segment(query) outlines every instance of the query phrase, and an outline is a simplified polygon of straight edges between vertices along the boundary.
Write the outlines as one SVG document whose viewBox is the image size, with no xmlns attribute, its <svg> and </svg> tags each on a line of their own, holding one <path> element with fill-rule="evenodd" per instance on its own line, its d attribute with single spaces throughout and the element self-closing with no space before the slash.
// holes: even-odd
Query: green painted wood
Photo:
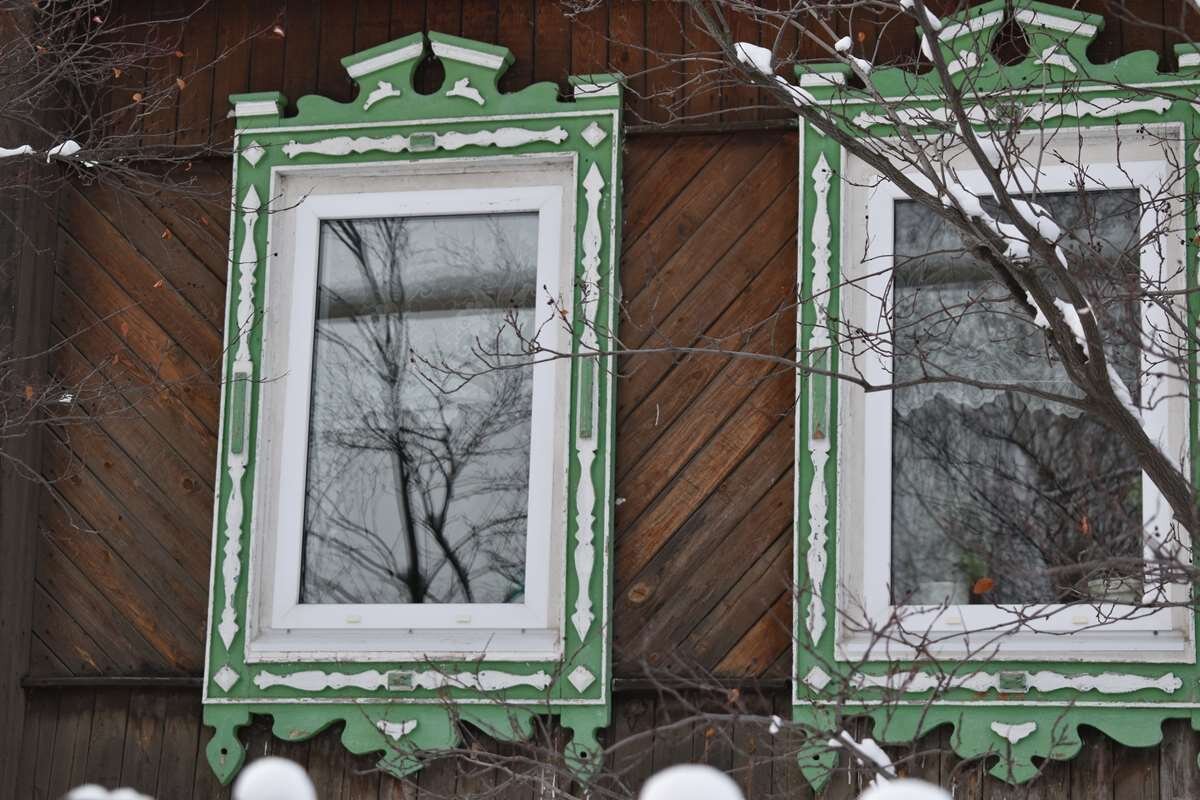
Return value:
<svg viewBox="0 0 1200 800">
<path fill-rule="evenodd" d="M 892 745 L 912 742 L 940 726 L 950 727 L 949 746 L 963 759 L 980 759 L 994 778 L 1015 785 L 1039 776 L 1042 760 L 1071 760 L 1081 749 L 1080 726 L 1095 728 L 1125 747 L 1149 747 L 1161 742 L 1163 722 L 1177 717 L 1200 729 L 1200 671 L 1194 663 L 979 661 L 968 664 L 848 664 L 838 659 L 833 646 L 837 599 L 838 397 L 829 378 L 806 372 L 799 377 L 797 509 L 795 563 L 798 597 L 795 623 L 793 719 L 810 728 L 820 741 L 839 726 L 843 715 L 873 717 L 873 738 Z M 945 18 L 938 46 L 948 63 L 975 63 L 953 79 L 961 85 L 967 108 L 1008 109 L 1015 124 L 1033 130 L 1040 125 L 1085 127 L 1181 122 L 1185 135 L 1188 225 L 1195 219 L 1197 109 L 1192 105 L 1200 82 L 1200 64 L 1189 63 L 1174 74 L 1159 73 L 1157 53 L 1133 52 L 1107 64 L 1092 63 L 1086 51 L 1104 25 L 1103 17 L 1031 0 L 994 0 Z M 945 92 L 936 73 L 882 67 L 870 73 L 879 97 L 829 83 L 805 87 L 853 136 L 889 136 L 898 131 L 882 114 L 885 108 L 904 120 L 905 110 L 920 109 L 922 123 L 943 109 Z M 1101 694 L 1077 686 L 1046 691 L 1006 690 L 1002 674 L 999 687 L 978 691 L 966 687 L 897 693 L 853 688 L 852 674 L 885 674 L 889 668 L 897 674 L 1030 673 L 1045 669 L 1061 676 L 1086 678 L 1108 672 L 1163 681 L 1157 687 Z M 835 173 L 843 155 L 836 141 L 808 124 L 802 125 L 802 297 L 812 298 L 817 186 L 813 176 L 822 157 Z M 826 626 L 815 642 L 805 622 L 814 599 L 809 566 L 811 491 L 819 467 L 825 487 L 825 562 L 820 594 Z M 834 173 L 827 195 L 831 240 L 828 308 L 838 308 L 841 215 L 839 179 Z M 1028 38 L 1028 58 L 1006 66 L 993 57 L 987 44 L 1013 14 Z M 819 309 L 810 299 L 801 310 L 803 359 L 817 368 L 838 368 L 837 348 L 815 347 L 812 333 Z M 837 762 L 836 754 L 823 747 L 799 753 L 799 767 L 814 787 L 825 786 Z M 1037 724 L 1033 731 L 1011 744 L 991 724 Z M 825 420 L 831 442 L 828 459 L 816 456 L 810 440 Z M 851 73 L 846 63 L 798 67 L 797 74 Z M 1196 242 L 1188 235 L 1188 286 L 1195 287 Z M 1053 109 L 1050 122 L 1039 121 L 1029 111 L 1039 104 Z M 1193 466 L 1196 462 L 1196 409 L 1193 397 L 1191 412 Z M 1177 45 L 1177 56 L 1195 55 L 1194 45 Z M 1190 313 L 1194 318 L 1198 308 L 1193 298 Z"/>
<path fill-rule="evenodd" d="M 585 780 L 598 768 L 598 731 L 610 722 L 612 463 L 614 424 L 614 372 L 608 356 L 572 359 L 566 537 L 562 555 L 564 656 L 559 661 L 359 663 L 353 661 L 250 664 L 244 656 L 255 464 L 261 398 L 259 383 L 263 345 L 259 314 L 263 306 L 272 172 L 280 166 L 475 159 L 522 154 L 571 153 L 576 158 L 574 348 L 582 344 L 589 228 L 600 227 L 598 284 L 588 286 L 587 301 L 597 298 L 598 348 L 605 351 L 615 321 L 620 222 L 621 90 L 615 75 L 573 76 L 574 98 L 561 100 L 555 83 L 539 83 L 509 94 L 498 90 L 498 80 L 514 59 L 506 48 L 434 32 L 403 37 L 342 59 L 342 65 L 359 86 L 349 103 L 311 95 L 298 99 L 296 116 L 283 117 L 287 98 L 275 91 L 231 96 L 236 118 L 233 221 L 226 330 L 229 343 L 248 342 L 248 360 L 235 343 L 226 349 L 224 394 L 204 718 L 216 731 L 206 747 L 208 762 L 223 783 L 234 777 L 247 755 L 238 733 L 255 713 L 272 716 L 275 737 L 300 742 L 341 723 L 340 743 L 353 754 L 380 754 L 377 766 L 399 777 L 416 771 L 435 753 L 462 742 L 464 722 L 503 742 L 530 737 L 534 714 L 555 714 L 573 733 L 566 750 L 567 763 Z M 594 566 L 582 574 L 595 619 L 581 630 L 569 621 L 579 584 L 574 559 L 581 539 L 576 507 L 580 482 L 577 441 L 591 433 L 598 451 L 589 476 L 595 491 Z M 521 685 L 506 689 L 466 688 L 461 682 L 434 690 L 409 685 L 414 673 L 482 675 L 489 669 L 520 676 L 546 675 L 547 689 Z M 440 88 L 420 94 L 413 84 L 416 68 L 432 49 L 446 73 Z M 262 673 L 316 675 L 318 688 L 266 684 Z M 567 677 L 581 667 L 596 678 L 580 690 Z M 381 728 L 412 722 L 416 725 L 397 738 L 387 738 Z M 589 196 L 596 197 L 596 175 L 603 179 L 595 214 L 589 212 Z M 216 675 L 237 677 L 223 689 Z M 227 591 L 235 601 L 226 609 Z"/>
</svg>

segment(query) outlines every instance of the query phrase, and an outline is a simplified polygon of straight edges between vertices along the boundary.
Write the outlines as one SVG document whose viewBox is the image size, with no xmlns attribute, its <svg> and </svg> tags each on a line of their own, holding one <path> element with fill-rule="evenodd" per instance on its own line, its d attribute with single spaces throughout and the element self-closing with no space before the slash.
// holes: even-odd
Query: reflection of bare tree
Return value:
<svg viewBox="0 0 1200 800">
<path fill-rule="evenodd" d="M 512 602 L 523 594 L 531 381 L 529 369 L 498 370 L 463 386 L 449 384 L 436 371 L 419 368 L 430 361 L 453 365 L 470 357 L 472 340 L 503 335 L 514 310 L 530 306 L 535 260 L 514 231 L 529 221 L 498 218 L 377 218 L 331 221 L 323 225 L 305 531 L 303 598 L 306 602 Z"/>
<path fill-rule="evenodd" d="M 1132 453 L 1083 410 L 1016 392 L 946 385 L 909 387 L 894 393 L 893 481 L 894 595 L 919 602 L 966 601 L 970 593 L 987 595 L 985 602 L 1069 602 L 1089 597 L 1089 578 L 1129 593 L 1141 586 L 1142 554 L 1141 472 Z M 897 379 L 909 381 L 927 371 L 953 373 L 1042 388 L 1076 396 L 1059 362 L 1045 349 L 1040 332 L 945 224 L 932 224 L 916 203 L 897 203 L 894 358 Z M 1091 288 L 1114 366 L 1126 386 L 1138 387 L 1137 233 L 1138 203 L 1136 192 L 1065 193 L 1041 198 L 1073 239 L 1065 248 L 1073 260 L 1075 273 Z"/>
</svg>

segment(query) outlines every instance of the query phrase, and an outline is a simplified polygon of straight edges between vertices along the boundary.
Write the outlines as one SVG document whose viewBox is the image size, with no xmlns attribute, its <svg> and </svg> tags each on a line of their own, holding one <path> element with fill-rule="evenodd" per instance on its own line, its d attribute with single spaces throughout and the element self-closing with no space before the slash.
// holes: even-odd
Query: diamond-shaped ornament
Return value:
<svg viewBox="0 0 1200 800">
<path fill-rule="evenodd" d="M 248 161 L 251 166 L 256 166 L 265 154 L 265 148 L 255 141 L 251 141 L 245 148 L 243 148 L 241 154 L 244 159 Z"/>
<path fill-rule="evenodd" d="M 582 693 L 595 682 L 595 676 L 587 669 L 581 665 L 575 668 L 568 676 L 569 682 L 575 687 L 578 692 Z"/>
<path fill-rule="evenodd" d="M 593 121 L 582 131 L 582 135 L 586 142 L 594 148 L 598 145 L 605 139 L 607 135 L 603 128 Z"/>
<path fill-rule="evenodd" d="M 224 665 L 214 674 L 214 681 L 223 691 L 228 692 L 239 681 L 240 675 L 228 665 Z"/>
</svg>

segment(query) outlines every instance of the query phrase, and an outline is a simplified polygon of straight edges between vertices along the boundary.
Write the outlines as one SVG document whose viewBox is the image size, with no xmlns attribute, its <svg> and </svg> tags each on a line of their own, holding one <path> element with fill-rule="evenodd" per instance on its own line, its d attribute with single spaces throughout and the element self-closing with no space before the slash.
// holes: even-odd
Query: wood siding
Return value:
<svg viewBox="0 0 1200 800">
<path fill-rule="evenodd" d="M 228 159 L 189 164 L 199 190 L 191 198 L 73 184 L 59 198 L 50 318 L 39 334 L 58 344 L 50 360 L 50 373 L 82 387 L 76 404 L 62 412 L 78 420 L 49 434 L 41 457 L 53 491 L 42 492 L 37 535 L 26 540 L 36 551 L 27 672 L 35 678 L 114 675 L 197 676 L 202 669 L 218 408 L 216 370 L 221 353 L 228 229 Z M 740 680 L 787 677 L 789 669 L 794 381 L 790 372 L 757 361 L 665 353 L 622 359 L 618 398 L 615 638 L 616 675 L 629 678 L 650 670 L 689 671 Z M 784 116 L 741 88 L 684 94 L 688 74 L 640 71 L 657 63 L 650 49 L 684 51 L 704 48 L 667 2 L 611 2 L 572 20 L 554 2 L 384 1 L 254 3 L 214 0 L 185 26 L 162 26 L 180 37 L 182 57 L 145 68 L 185 79 L 178 103 L 145 120 L 147 134 L 164 133 L 180 143 L 228 142 L 227 97 L 231 92 L 281 89 L 292 99 L 314 91 L 345 100 L 351 91 L 340 57 L 425 27 L 505 44 L 517 55 L 506 86 L 608 69 L 634 74 L 630 123 L 666 120 L 662 96 L 711 122 L 771 122 Z M 623 341 L 638 348 L 712 341 L 764 353 L 787 353 L 794 345 L 797 173 L 795 134 L 783 130 L 629 136 L 624 176 Z M 54 798 L 74 783 L 133 784 L 164 799 L 223 797 L 204 760 L 198 689 L 29 689 L 17 798 Z M 1050 766 L 1030 797 L 1200 797 L 1195 781 L 1196 734 L 1171 722 L 1163 748 L 1131 751 L 1094 738 L 1077 760 Z M 630 787 L 655 768 L 694 759 L 734 768 L 752 797 L 811 797 L 787 761 L 749 756 L 704 726 L 684 725 L 678 736 L 657 736 L 629 759 Z M 370 761 L 345 755 L 332 731 L 299 746 L 277 743 L 260 723 L 251 730 L 252 753 L 282 752 L 307 764 L 326 790 L 321 800 L 417 796 L 397 782 L 367 771 Z M 960 798 L 1025 797 L 942 756 L 912 759 L 910 771 L 963 786 Z M 679 709 L 649 693 L 619 693 L 609 742 L 670 719 Z M 1165 53 L 1173 40 L 1161 30 L 1113 18 L 1098 44 L 1098 60 L 1147 46 Z M 479 779 L 443 762 L 416 776 L 420 797 L 466 796 Z M 896 55 L 913 51 L 912 29 L 861 17 L 851 27 Z M 1138 11 L 1169 24 L 1182 6 L 1138 0 Z M 128 3 L 121 13 L 169 16 L 178 3 Z M 786 692 L 755 699 L 755 710 L 788 715 Z M 857 778 L 835 780 L 826 797 L 854 797 Z M 733 727 L 730 742 L 749 744 L 749 727 Z M 757 39 L 755 26 L 741 23 L 739 38 Z M 921 747 L 947 743 L 937 734 Z M 755 754 L 779 746 L 763 740 Z M 220 55 L 216 68 L 195 71 Z"/>
<path fill-rule="evenodd" d="M 132 785 L 162 800 L 229 800 L 229 789 L 216 783 L 203 752 L 211 732 L 201 726 L 197 691 L 105 688 L 31 690 L 18 789 L 18 800 L 57 800 L 69 787 L 93 780 L 109 786 Z M 614 705 L 614 721 L 606 735 L 609 742 L 640 732 L 645 736 L 615 753 L 606 766 L 612 774 L 607 787 L 633 797 L 646 777 L 674 763 L 708 763 L 729 772 L 750 800 L 851 800 L 861 793 L 869 776 L 842 763 L 823 793 L 815 795 L 800 776 L 787 736 L 771 736 L 760 718 L 766 714 L 789 714 L 788 693 L 746 695 L 741 701 L 745 713 L 758 718 L 717 723 L 692 719 L 692 709 L 703 706 L 704 698 L 688 695 L 677 697 L 637 691 L 618 693 Z M 901 773 L 952 787 L 956 800 L 1189 800 L 1200 796 L 1200 779 L 1196 767 L 1200 737 L 1184 719 L 1167 722 L 1160 748 L 1126 748 L 1089 729 L 1083 730 L 1084 750 L 1070 762 L 1050 762 L 1035 781 L 1015 788 L 988 776 L 982 763 L 962 764 L 951 755 L 945 729 L 936 731 L 911 747 L 891 749 Z M 525 784 L 506 781 L 497 771 L 458 759 L 434 760 L 404 782 L 373 770 L 373 757 L 352 755 L 341 746 L 338 726 L 306 742 L 288 743 L 271 737 L 269 723 L 261 718 L 243 733 L 251 760 L 268 754 L 286 757 L 306 767 L 316 783 L 320 800 L 433 800 L 480 798 L 523 800 L 551 796 Z"/>
</svg>

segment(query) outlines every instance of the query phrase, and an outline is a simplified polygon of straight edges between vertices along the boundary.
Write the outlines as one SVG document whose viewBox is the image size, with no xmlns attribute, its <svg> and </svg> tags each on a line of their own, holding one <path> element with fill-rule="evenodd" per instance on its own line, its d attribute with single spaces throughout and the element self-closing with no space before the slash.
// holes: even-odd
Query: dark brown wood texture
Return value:
<svg viewBox="0 0 1200 800">
<path fill-rule="evenodd" d="M 92 781 L 110 786 L 131 785 L 162 800 L 229 800 L 229 789 L 216 784 L 203 753 L 211 732 L 200 725 L 200 705 L 195 691 L 107 688 L 31 691 L 16 796 L 20 800 L 58 800 L 69 787 Z M 743 698 L 744 713 L 757 718 L 718 723 L 694 718 L 695 709 L 705 707 L 703 698 L 632 692 L 617 694 L 608 742 L 628 742 L 613 748 L 607 764 L 608 786 L 632 798 L 649 774 L 676 763 L 707 763 L 731 773 L 749 800 L 812 800 L 814 795 L 797 771 L 787 735 L 770 736 L 761 717 L 789 712 L 786 692 Z M 1049 762 L 1041 775 L 1022 787 L 1010 787 L 988 776 L 980 763 L 961 763 L 950 753 L 947 732 L 938 729 L 911 747 L 890 749 L 900 773 L 953 787 L 956 800 L 1189 800 L 1200 795 L 1195 765 L 1200 739 L 1185 720 L 1168 721 L 1162 748 L 1131 749 L 1116 745 L 1094 731 L 1084 730 L 1084 751 L 1071 762 Z M 522 800 L 543 796 L 528 784 L 514 783 L 499 772 L 451 758 L 435 760 L 404 782 L 373 771 L 374 757 L 350 755 L 338 741 L 339 729 L 328 730 L 308 742 L 286 743 L 271 737 L 268 721 L 259 720 L 244 732 L 250 760 L 270 754 L 289 758 L 309 769 L 322 800 L 466 800 L 477 797 Z M 827 800 L 851 800 L 862 792 L 869 777 L 843 761 L 820 798 Z"/>
<path fill-rule="evenodd" d="M 46 446 L 46 475 L 55 489 L 42 502 L 33 632 L 34 674 L 198 674 L 202 664 L 218 407 L 214 374 L 221 348 L 227 217 L 215 198 L 227 196 L 226 161 L 193 168 L 210 198 L 141 196 L 100 187 L 69 186 L 62 199 L 53 310 L 54 375 L 97 392 L 80 394 L 79 422 L 56 430 Z M 623 674 L 637 673 L 643 662 L 665 668 L 667 653 L 703 670 L 741 676 L 766 674 L 788 651 L 791 502 L 791 373 L 754 361 L 664 353 L 626 358 L 619 389 L 616 651 Z M 734 347 L 786 354 L 794 343 L 794 314 L 787 308 L 794 284 L 797 168 L 794 135 L 740 134 L 633 140 L 627 151 L 623 286 L 628 314 L 620 333 L 631 347 L 694 345 L 714 336 Z"/>
<path fill-rule="evenodd" d="M 198 675 L 202 664 L 218 407 L 214 374 L 220 356 L 228 216 L 228 161 L 190 164 L 198 189 L 195 197 L 160 196 L 77 185 L 63 192 L 58 209 L 50 323 L 24 334 L 59 341 L 49 368 L 86 389 L 74 410 L 80 421 L 49 436 L 42 456 L 54 490 L 41 495 L 38 536 L 21 539 L 37 555 L 36 579 L 0 586 L 31 606 L 32 632 L 9 656 L 32 675 Z M 615 655 L 618 675 L 685 669 L 744 678 L 787 675 L 792 501 L 792 376 L 763 362 L 661 352 L 622 359 L 618 403 Z M 384 40 L 426 27 L 506 44 L 518 58 L 504 85 L 562 79 L 567 73 L 614 69 L 633 74 L 631 110 L 650 121 L 668 118 L 661 106 L 640 95 L 666 96 L 713 121 L 739 121 L 735 106 L 756 100 L 742 89 L 683 96 L 682 75 L 663 68 L 655 52 L 704 47 L 674 4 L 621 0 L 571 20 L 553 2 L 241 2 L 214 0 L 182 28 L 181 58 L 146 69 L 186 78 L 178 103 L 146 124 L 185 143 L 227 142 L 226 98 L 230 92 L 281 89 L 291 98 L 315 91 L 346 99 L 352 90 L 337 59 Z M 632 348 L 712 342 L 765 353 L 787 353 L 794 343 L 793 297 L 797 194 L 796 141 L 792 133 L 742 132 L 716 135 L 631 135 L 626 152 L 622 339 Z M 21 765 L 28 797 L 47 797 L 82 779 L 133 783 L 162 797 L 220 797 L 202 760 L 196 692 L 109 689 L 31 692 Z M 1196 787 L 1168 795 L 1194 772 L 1195 736 L 1175 725 L 1162 751 L 1127 751 L 1100 741 L 1074 764 L 1049 770 L 1076 797 L 1092 797 L 1088 776 L 1113 773 L 1117 793 L 1144 784 L 1146 796 L 1194 797 Z M 333 736 L 285 748 L 256 728 L 254 753 L 283 748 L 308 763 L 332 787 L 329 797 L 408 797 L 394 783 L 356 774 L 365 762 L 344 756 Z M 727 758 L 701 731 L 680 744 L 656 739 L 632 768 L 638 774 L 698 755 Z M 1172 38 L 1161 31 L 1114 18 L 1096 49 L 1100 60 L 1139 46 L 1164 50 Z M 650 728 L 670 711 L 652 698 L 619 700 L 613 737 Z M 912 30 L 864 18 L 850 21 L 865 43 L 896 54 L 912 52 Z M 971 772 L 958 777 L 970 797 L 1020 797 Z M 789 770 L 746 772 L 750 787 L 798 786 Z M 450 767 L 422 774 L 420 788 L 457 786 Z M 1136 7 L 1171 23 L 1178 7 L 1139 0 Z M 6 551 L 0 569 L 18 573 L 21 551 Z M 948 760 L 923 765 L 949 781 Z M 828 796 L 853 796 L 844 780 Z M 740 21 L 739 38 L 762 36 Z"/>
</svg>

